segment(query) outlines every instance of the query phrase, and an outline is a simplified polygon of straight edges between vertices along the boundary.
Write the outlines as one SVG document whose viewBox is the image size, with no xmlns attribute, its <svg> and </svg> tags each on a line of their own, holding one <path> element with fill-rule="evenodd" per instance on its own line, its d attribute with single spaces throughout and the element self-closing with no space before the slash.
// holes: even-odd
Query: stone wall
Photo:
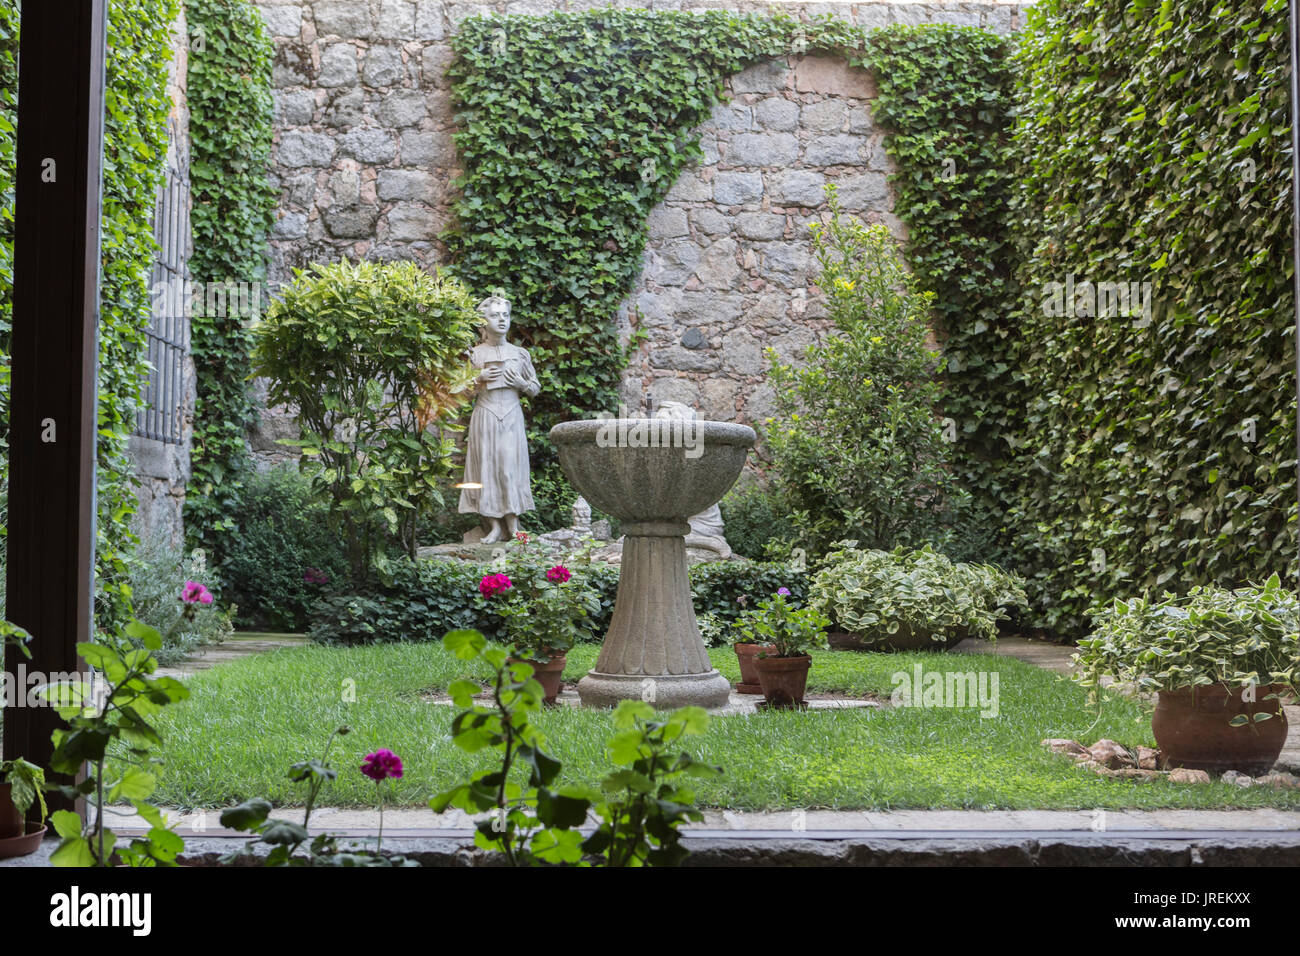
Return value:
<svg viewBox="0 0 1300 956">
<path fill-rule="evenodd" d="M 620 317 L 625 333 L 642 326 L 649 336 L 624 376 L 622 398 L 632 409 L 665 399 L 683 401 L 720 420 L 759 421 L 770 412 L 772 392 L 763 382 L 764 346 L 790 357 L 825 329 L 818 306 L 806 293 L 810 253 L 807 225 L 825 212 L 821 188 L 836 181 L 845 209 L 902 233 L 886 178 L 891 169 L 870 111 L 875 89 L 868 73 L 826 58 L 806 57 L 760 63 L 729 80 L 730 98 L 700 130 L 706 158 L 685 172 L 650 218 L 646 267 Z M 285 281 L 295 266 L 338 258 L 413 259 L 428 269 L 446 256 L 435 235 L 450 224 L 451 181 L 457 174 L 452 108 L 445 72 L 451 58 L 450 38 L 463 18 L 485 14 L 524 15 L 612 6 L 766 12 L 773 5 L 742 0 L 657 0 L 606 3 L 601 0 L 512 0 L 490 4 L 389 0 L 258 0 L 278 48 L 274 71 L 277 125 L 273 175 L 283 194 L 272 244 L 271 282 Z M 829 12 L 858 25 L 941 22 L 1008 32 L 1020 26 L 1020 5 L 993 0 L 949 3 L 780 3 L 780 9 L 806 19 Z M 286 409 L 272 409 L 251 437 L 255 457 L 262 465 L 288 456 L 274 440 L 294 431 Z"/>
</svg>

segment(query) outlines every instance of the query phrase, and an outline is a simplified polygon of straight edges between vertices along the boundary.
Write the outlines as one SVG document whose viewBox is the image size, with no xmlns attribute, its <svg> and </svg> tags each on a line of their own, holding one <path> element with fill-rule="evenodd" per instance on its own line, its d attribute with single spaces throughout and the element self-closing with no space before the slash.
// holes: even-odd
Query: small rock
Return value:
<svg viewBox="0 0 1300 956">
<path fill-rule="evenodd" d="M 1126 748 L 1111 739 L 1101 739 L 1088 748 L 1088 752 L 1095 761 L 1109 769 L 1131 768 L 1135 765 L 1132 756 Z"/>
<path fill-rule="evenodd" d="M 1179 768 L 1170 772 L 1168 779 L 1174 783 L 1194 784 L 1205 783 L 1209 783 L 1210 779 L 1209 775 L 1206 771 L 1183 768 Z"/>
<path fill-rule="evenodd" d="M 1282 789 L 1293 789 L 1300 790 L 1300 777 L 1288 772 L 1274 771 L 1254 779 L 1256 784 Z"/>
<path fill-rule="evenodd" d="M 1143 747 L 1137 747 L 1138 767 L 1145 770 L 1159 770 L 1159 751 L 1153 748 Z"/>
<path fill-rule="evenodd" d="M 1232 784 L 1242 788 L 1248 788 L 1253 785 L 1254 781 L 1250 776 L 1234 770 L 1229 770 L 1224 773 L 1221 778 L 1222 782 Z"/>
<path fill-rule="evenodd" d="M 1088 754 L 1087 748 L 1084 747 L 1075 740 L 1063 738 L 1043 739 L 1040 745 L 1055 753 L 1078 755 L 1084 755 Z"/>
</svg>

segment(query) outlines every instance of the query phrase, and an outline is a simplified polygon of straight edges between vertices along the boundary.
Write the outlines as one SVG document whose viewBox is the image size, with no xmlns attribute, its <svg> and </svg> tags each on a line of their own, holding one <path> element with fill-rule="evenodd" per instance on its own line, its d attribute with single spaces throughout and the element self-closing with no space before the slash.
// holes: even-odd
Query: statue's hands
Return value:
<svg viewBox="0 0 1300 956">
<path fill-rule="evenodd" d="M 500 378 L 502 374 L 502 369 L 498 366 L 488 366 L 483 369 L 478 376 L 478 380 L 483 383 L 491 385 L 496 383 Z"/>
<path fill-rule="evenodd" d="M 507 367 L 504 371 L 504 380 L 505 384 L 513 388 L 522 389 L 525 384 L 523 377 L 512 367 Z"/>
</svg>

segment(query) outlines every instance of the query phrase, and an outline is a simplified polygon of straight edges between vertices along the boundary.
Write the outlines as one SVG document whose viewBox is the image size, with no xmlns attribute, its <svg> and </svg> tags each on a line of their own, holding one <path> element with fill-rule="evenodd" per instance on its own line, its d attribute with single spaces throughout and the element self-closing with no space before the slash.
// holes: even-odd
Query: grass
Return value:
<svg viewBox="0 0 1300 956">
<path fill-rule="evenodd" d="M 705 734 L 688 742 L 694 756 L 724 767 L 723 777 L 700 785 L 700 804 L 740 809 L 1037 808 L 1300 808 L 1300 793 L 1261 788 L 1242 790 L 1222 783 L 1195 786 L 1103 779 L 1041 749 L 1043 737 L 1072 737 L 1088 744 L 1106 736 L 1131 746 L 1152 744 L 1148 716 L 1129 698 L 1108 698 L 1097 715 L 1081 689 L 1057 675 L 1015 660 L 987 655 L 815 653 L 810 690 L 887 698 L 893 687 L 891 675 L 920 663 L 928 670 L 997 672 L 1001 713 L 982 720 L 975 709 L 867 709 L 716 717 Z M 343 723 L 352 728 L 330 755 L 340 777 L 323 794 L 327 806 L 372 805 L 375 787 L 355 770 L 365 753 L 387 746 L 403 758 L 407 772 L 391 789 L 387 805 L 422 806 L 430 797 L 487 765 L 487 754 L 467 755 L 453 746 L 448 731 L 455 708 L 428 703 L 422 695 L 460 676 L 483 677 L 483 672 L 452 657 L 437 645 L 392 644 L 356 648 L 306 647 L 283 649 L 219 665 L 190 679 L 191 699 L 169 709 L 158 723 L 166 743 L 158 799 L 180 807 L 220 807 L 257 795 L 278 803 L 300 803 L 301 796 L 285 777 L 289 763 L 318 754 L 331 729 Z M 608 712 L 561 708 L 536 718 L 569 781 L 594 783 L 608 771 L 603 748 L 612 731 Z M 583 645 L 570 653 L 565 680 L 575 680 L 593 666 L 597 648 Z M 733 651 L 723 647 L 709 652 L 717 668 L 734 681 L 739 676 Z"/>
</svg>

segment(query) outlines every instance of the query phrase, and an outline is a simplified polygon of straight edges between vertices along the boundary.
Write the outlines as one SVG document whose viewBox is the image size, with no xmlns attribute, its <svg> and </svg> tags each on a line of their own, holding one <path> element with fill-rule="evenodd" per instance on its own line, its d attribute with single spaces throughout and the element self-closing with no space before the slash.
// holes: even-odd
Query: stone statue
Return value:
<svg viewBox="0 0 1300 956">
<path fill-rule="evenodd" d="M 704 511 L 687 519 L 691 529 L 686 538 L 686 547 L 716 552 L 723 559 L 731 558 L 732 552 L 724 537 L 724 527 L 719 505 L 715 503 Z M 654 414 L 656 418 L 687 421 L 697 419 L 697 412 L 686 404 L 670 401 L 666 401 L 659 404 Z"/>
<path fill-rule="evenodd" d="M 478 309 L 483 318 L 482 341 L 471 349 L 470 362 L 481 370 L 476 383 L 476 396 L 467 436 L 465 469 L 458 512 L 479 514 L 483 520 L 481 543 L 490 544 L 511 539 L 518 530 L 518 516 L 535 508 L 530 488 L 530 469 L 525 423 L 519 397 L 536 396 L 541 388 L 527 350 L 505 341 L 511 324 L 511 305 L 504 297 L 494 295 L 479 303 Z"/>
</svg>

